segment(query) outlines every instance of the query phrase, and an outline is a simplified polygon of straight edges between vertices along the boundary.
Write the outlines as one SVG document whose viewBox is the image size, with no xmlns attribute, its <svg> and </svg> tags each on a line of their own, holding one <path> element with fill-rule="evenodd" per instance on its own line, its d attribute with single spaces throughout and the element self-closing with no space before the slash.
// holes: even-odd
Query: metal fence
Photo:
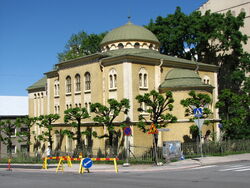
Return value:
<svg viewBox="0 0 250 188">
<path fill-rule="evenodd" d="M 203 154 L 204 156 L 221 155 L 233 154 L 250 152 L 250 140 L 226 140 L 228 141 L 216 142 L 206 142 L 202 144 Z M 103 157 L 118 157 L 120 161 L 124 161 L 127 159 L 126 150 L 127 148 L 122 147 L 118 148 L 104 147 L 106 148 L 84 148 L 83 150 L 79 151 L 65 152 L 57 150 L 58 151 L 52 151 L 52 156 L 67 156 L 78 157 L 80 154 L 84 157 L 102 158 Z M 149 163 L 154 161 L 155 157 L 154 151 L 152 147 L 135 146 L 131 146 L 127 149 L 129 149 L 129 155 L 128 157 L 130 162 L 149 162 Z M 42 157 L 44 157 L 44 153 L 38 153 L 34 156 L 31 157 L 28 153 L 18 152 L 13 157 L 12 162 L 19 162 L 38 163 L 42 162 Z M 185 158 L 189 158 L 196 157 L 200 156 L 200 150 L 199 143 L 181 143 L 181 150 Z M 166 148 L 158 147 L 157 150 L 157 156 L 159 161 L 164 161 L 167 159 L 163 157 L 163 153 Z M 8 159 L 2 155 L 0 162 L 4 162 Z M 170 160 L 179 160 L 177 158 Z"/>
</svg>

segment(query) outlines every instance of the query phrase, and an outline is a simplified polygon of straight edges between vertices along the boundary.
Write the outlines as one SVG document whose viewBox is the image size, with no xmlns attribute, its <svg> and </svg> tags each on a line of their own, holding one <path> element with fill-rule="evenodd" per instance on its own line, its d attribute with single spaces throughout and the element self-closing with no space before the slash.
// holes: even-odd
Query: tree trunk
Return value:
<svg viewBox="0 0 250 188">
<path fill-rule="evenodd" d="M 114 152 L 113 147 L 113 134 L 110 130 L 109 132 L 109 140 L 110 150 L 109 155 L 112 157 L 114 157 L 114 153 L 113 150 Z"/>
<path fill-rule="evenodd" d="M 77 150 L 80 150 L 82 152 L 83 149 L 81 135 L 81 131 L 80 127 L 81 129 L 80 125 L 81 127 L 81 123 L 78 119 L 77 133 Z"/>
<path fill-rule="evenodd" d="M 52 144 L 53 144 L 51 132 L 50 128 L 48 131 L 49 131 L 49 144 L 51 148 L 52 150 L 53 148 Z"/>
</svg>

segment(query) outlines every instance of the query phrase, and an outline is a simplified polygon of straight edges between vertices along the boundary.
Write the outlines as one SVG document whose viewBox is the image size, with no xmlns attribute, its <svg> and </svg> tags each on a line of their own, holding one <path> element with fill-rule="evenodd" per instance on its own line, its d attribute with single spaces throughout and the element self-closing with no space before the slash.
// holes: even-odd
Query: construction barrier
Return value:
<svg viewBox="0 0 250 188">
<path fill-rule="evenodd" d="M 89 173 L 89 170 L 82 167 L 82 161 L 86 158 L 82 158 L 81 156 L 78 158 L 72 158 L 69 156 L 60 156 L 58 157 L 45 157 L 44 160 L 43 164 L 42 169 L 48 169 L 48 164 L 47 160 L 50 159 L 60 160 L 59 161 L 59 162 L 56 169 L 56 172 L 60 171 L 64 172 L 64 161 L 67 161 L 68 166 L 71 167 L 72 167 L 72 165 L 71 161 L 80 161 L 79 168 L 79 173 L 82 174 L 83 174 L 86 169 Z M 118 173 L 117 159 L 118 160 L 120 159 L 116 158 L 89 158 L 93 161 L 113 161 L 114 163 L 115 172 Z"/>
<path fill-rule="evenodd" d="M 42 159 L 44 160 L 43 163 L 42 169 L 48 169 L 48 160 L 51 159 L 59 160 L 59 164 L 60 164 L 60 160 L 62 164 L 63 162 L 61 161 L 65 160 L 66 160 L 69 167 L 72 167 L 71 158 L 70 156 L 62 156 L 58 157 L 46 157 Z"/>
</svg>

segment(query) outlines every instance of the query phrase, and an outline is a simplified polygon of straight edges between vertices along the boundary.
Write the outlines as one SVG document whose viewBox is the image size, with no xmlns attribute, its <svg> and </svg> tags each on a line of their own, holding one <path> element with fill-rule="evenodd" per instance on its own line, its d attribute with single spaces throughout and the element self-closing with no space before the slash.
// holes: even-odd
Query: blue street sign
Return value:
<svg viewBox="0 0 250 188">
<path fill-rule="evenodd" d="M 93 162 L 90 158 L 86 158 L 82 160 L 82 165 L 83 167 L 88 169 L 89 168 L 92 166 Z"/>
<path fill-rule="evenodd" d="M 131 128 L 129 127 L 125 127 L 124 129 L 124 133 L 126 136 L 130 136 L 132 133 Z"/>
<path fill-rule="evenodd" d="M 202 117 L 203 113 L 202 108 L 195 108 L 193 111 L 195 117 Z"/>
</svg>

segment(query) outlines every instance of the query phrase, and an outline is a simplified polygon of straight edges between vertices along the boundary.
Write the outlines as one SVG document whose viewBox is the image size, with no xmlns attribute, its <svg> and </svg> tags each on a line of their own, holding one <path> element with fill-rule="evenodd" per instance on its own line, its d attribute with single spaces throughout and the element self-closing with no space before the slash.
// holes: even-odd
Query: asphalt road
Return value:
<svg viewBox="0 0 250 188">
<path fill-rule="evenodd" d="M 0 170 L 0 188 L 51 188 L 49 187 L 58 188 L 124 188 L 167 188 L 223 188 L 250 188 L 250 162 L 241 162 L 235 163 L 231 163 L 205 166 L 181 170 L 177 170 L 152 172 L 125 172 L 117 174 L 113 173 L 87 173 L 82 175 L 75 173 L 58 173 L 58 174 L 50 172 L 27 172 L 13 171 L 12 172 Z"/>
</svg>

